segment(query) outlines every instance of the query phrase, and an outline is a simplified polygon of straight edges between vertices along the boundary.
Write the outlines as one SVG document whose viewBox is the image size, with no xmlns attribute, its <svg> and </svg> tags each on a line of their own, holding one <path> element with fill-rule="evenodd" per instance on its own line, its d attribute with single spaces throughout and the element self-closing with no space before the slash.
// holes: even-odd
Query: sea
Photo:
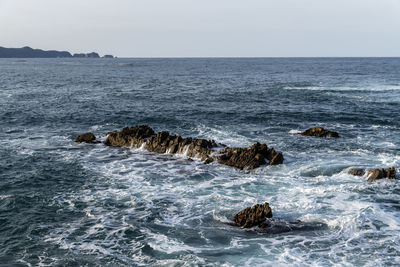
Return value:
<svg viewBox="0 0 400 267">
<path fill-rule="evenodd" d="M 400 58 L 172 58 L 58 59 L 0 59 L 0 266 L 396 266 L 400 265 L 400 181 L 396 179 L 383 179 L 369 183 L 366 177 L 349 175 L 346 170 L 356 167 L 366 169 L 396 167 L 399 174 L 400 158 Z M 285 160 L 283 165 L 265 166 L 252 170 L 241 170 L 216 163 L 205 165 L 198 159 L 190 160 L 184 155 L 158 154 L 141 149 L 108 147 L 102 144 L 75 143 L 74 139 L 80 134 L 91 131 L 102 141 L 110 131 L 145 123 L 157 131 L 166 131 L 186 137 L 211 139 L 232 147 L 247 147 L 259 141 L 283 153 Z M 299 220 L 308 227 L 286 231 L 260 231 L 256 228 L 245 229 L 232 225 L 233 215 L 245 208 L 263 202 L 269 202 L 274 216 L 280 224 Z M 298 135 L 302 131 L 316 126 L 339 132 L 340 138 L 315 138 Z"/>
</svg>

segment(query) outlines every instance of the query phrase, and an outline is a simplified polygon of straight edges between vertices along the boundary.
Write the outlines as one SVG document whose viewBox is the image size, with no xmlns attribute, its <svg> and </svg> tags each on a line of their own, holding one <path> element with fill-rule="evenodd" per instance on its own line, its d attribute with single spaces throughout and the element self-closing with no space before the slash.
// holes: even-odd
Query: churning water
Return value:
<svg viewBox="0 0 400 267">
<path fill-rule="evenodd" d="M 340 265 L 375 266 L 400 265 L 400 184 L 398 180 L 380 180 L 371 184 L 363 177 L 350 176 L 344 169 L 351 167 L 375 168 L 400 166 L 400 59 L 379 58 L 335 59 L 265 59 L 29 59 L 25 62 L 15 62 L 11 59 L 0 59 L 0 263 L 27 266 L 125 265 L 190 266 Z M 113 148 L 102 145 L 79 144 L 72 141 L 79 134 L 90 131 L 101 137 L 111 130 L 146 123 L 156 131 L 167 130 L 174 134 L 215 140 L 231 146 L 248 146 L 257 141 L 266 143 L 284 154 L 285 165 L 267 166 L 248 172 L 213 163 L 207 166 L 197 160 L 189 162 L 184 156 L 152 153 L 139 149 Z M 283 221 L 301 220 L 309 226 L 303 229 L 286 232 L 261 233 L 253 229 L 242 229 L 230 225 L 233 215 L 245 207 L 268 201 L 275 217 Z M 299 136 L 296 132 L 320 125 L 340 133 L 340 139 L 322 139 Z"/>
</svg>

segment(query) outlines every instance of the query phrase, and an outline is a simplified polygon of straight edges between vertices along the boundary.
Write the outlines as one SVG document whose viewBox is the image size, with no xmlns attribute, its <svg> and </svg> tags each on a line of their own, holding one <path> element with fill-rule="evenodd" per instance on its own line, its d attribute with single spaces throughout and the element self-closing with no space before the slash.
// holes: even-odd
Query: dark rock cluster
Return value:
<svg viewBox="0 0 400 267">
<path fill-rule="evenodd" d="M 369 183 L 370 182 L 372 182 L 376 180 L 386 178 L 390 179 L 394 179 L 396 175 L 396 171 L 394 167 L 391 168 L 383 169 L 376 169 L 368 171 L 367 175 Z"/>
<path fill-rule="evenodd" d="M 193 138 L 184 138 L 178 135 L 172 135 L 168 132 L 164 131 L 155 133 L 153 129 L 146 125 L 127 127 L 119 131 L 110 132 L 104 144 L 108 146 L 119 147 L 129 147 L 138 148 L 143 146 L 147 151 L 158 153 L 183 154 L 191 158 L 198 158 L 207 164 L 217 160 L 221 164 L 234 167 L 241 169 L 253 169 L 265 164 L 273 165 L 282 164 L 284 159 L 282 153 L 276 152 L 273 148 L 269 149 L 266 144 L 257 143 L 247 148 L 228 148 L 222 144 L 218 144 L 213 140 L 209 140 Z M 91 139 L 79 139 L 81 142 L 94 143 L 96 138 L 91 133 Z M 75 140 L 78 142 L 79 137 Z"/>
<path fill-rule="evenodd" d="M 394 179 L 396 176 L 396 169 L 393 167 L 385 169 L 384 168 L 380 169 L 376 169 L 370 170 L 366 172 L 364 169 L 352 168 L 347 171 L 349 174 L 357 176 L 362 176 L 366 174 L 367 177 L 369 182 L 371 182 L 375 181 L 379 179 L 387 178 L 390 179 Z"/>
<path fill-rule="evenodd" d="M 309 136 L 325 138 L 332 138 L 330 137 L 338 138 L 339 136 L 340 135 L 336 132 L 324 129 L 325 128 L 318 127 L 314 127 L 316 128 L 311 128 L 301 133 L 301 135 L 305 136 Z"/>
</svg>

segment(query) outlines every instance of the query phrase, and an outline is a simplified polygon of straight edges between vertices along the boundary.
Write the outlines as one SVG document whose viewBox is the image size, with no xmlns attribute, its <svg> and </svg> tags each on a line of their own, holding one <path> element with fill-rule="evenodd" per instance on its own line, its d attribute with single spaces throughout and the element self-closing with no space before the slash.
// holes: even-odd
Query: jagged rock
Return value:
<svg viewBox="0 0 400 267">
<path fill-rule="evenodd" d="M 282 164 L 284 160 L 284 158 L 282 154 L 283 153 L 277 152 L 279 153 L 275 152 L 275 154 L 272 158 L 269 163 L 269 165 L 275 165 Z"/>
<path fill-rule="evenodd" d="M 212 148 L 216 147 L 218 146 L 214 140 L 196 139 L 188 138 L 192 141 L 188 148 L 187 155 L 188 156 L 201 158 L 202 161 L 206 161 L 208 157 L 213 153 Z"/>
<path fill-rule="evenodd" d="M 153 136 L 155 134 L 152 128 L 146 125 L 139 125 L 141 126 L 127 127 L 123 128 L 122 131 L 117 131 L 109 133 L 108 137 L 104 143 L 108 146 L 123 147 L 122 146 L 139 148 L 144 142 L 146 138 Z"/>
<path fill-rule="evenodd" d="M 269 203 L 265 202 L 264 204 L 257 204 L 252 207 L 249 207 L 241 211 L 234 216 L 233 220 L 237 226 L 248 228 L 259 225 L 265 222 L 266 219 L 272 217 L 272 212 L 270 206 L 269 208 Z"/>
<path fill-rule="evenodd" d="M 365 174 L 365 170 L 363 169 L 356 168 L 352 168 L 347 171 L 347 172 L 352 175 L 357 176 L 363 176 Z"/>
<path fill-rule="evenodd" d="M 391 168 L 383 169 L 376 169 L 368 171 L 367 175 L 369 183 L 370 182 L 372 182 L 376 180 L 385 178 L 394 179 L 396 175 L 396 171 L 394 167 Z"/>
<path fill-rule="evenodd" d="M 213 162 L 215 160 L 211 157 L 207 157 L 204 161 L 203 163 L 205 164 L 209 164 Z"/>
<path fill-rule="evenodd" d="M 96 138 L 94 134 L 90 132 L 89 132 L 78 136 L 75 140 L 75 142 L 79 142 L 79 143 L 83 142 L 92 144 L 97 143 L 99 143 L 99 141 L 96 141 Z"/>
<path fill-rule="evenodd" d="M 313 231 L 325 229 L 328 229 L 328 226 L 326 224 L 319 222 L 304 222 L 300 220 L 291 221 L 287 221 L 282 219 L 276 218 L 267 218 L 264 222 L 259 225 L 257 230 L 261 233 L 272 234 L 278 234 L 295 231 Z"/>
<path fill-rule="evenodd" d="M 145 148 L 146 149 L 152 152 L 163 153 L 169 153 L 174 154 L 178 153 L 181 154 L 185 154 L 189 157 L 201 158 L 202 160 L 206 160 L 211 153 L 213 147 L 217 147 L 217 144 L 212 140 L 199 139 L 189 138 L 182 138 L 181 136 L 171 135 L 167 131 L 157 133 L 154 137 L 153 135 L 146 143 Z"/>
<path fill-rule="evenodd" d="M 220 151 L 220 155 L 218 158 L 218 163 L 226 165 L 236 167 L 240 169 L 253 169 L 258 167 L 261 165 L 266 164 L 265 158 L 269 160 L 269 164 L 272 165 L 281 164 L 283 161 L 283 155 L 273 149 L 268 149 L 266 144 L 257 143 L 247 148 L 227 148 Z"/>
<path fill-rule="evenodd" d="M 339 136 L 340 135 L 336 132 L 327 130 L 323 128 L 319 127 L 314 127 L 316 128 L 311 128 L 301 133 L 301 135 L 308 136 L 320 137 L 327 138 L 333 137 L 338 138 Z"/>
</svg>

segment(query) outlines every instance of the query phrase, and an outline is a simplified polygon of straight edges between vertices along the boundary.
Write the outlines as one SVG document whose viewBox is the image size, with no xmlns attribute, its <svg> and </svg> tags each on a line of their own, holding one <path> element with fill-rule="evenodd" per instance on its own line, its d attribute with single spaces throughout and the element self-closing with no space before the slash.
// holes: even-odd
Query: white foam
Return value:
<svg viewBox="0 0 400 267">
<path fill-rule="evenodd" d="M 293 129 L 289 131 L 289 134 L 298 134 L 302 133 L 302 131 L 295 129 Z"/>
<path fill-rule="evenodd" d="M 82 146 L 81 150 L 61 150 L 54 154 L 67 161 L 80 162 L 81 166 L 97 178 L 88 181 L 77 190 L 65 195 L 59 204 L 67 210 L 85 213 L 81 218 L 50 230 L 44 241 L 78 253 L 91 253 L 121 257 L 121 262 L 133 265 L 154 261 L 153 257 L 143 252 L 142 248 L 147 245 L 158 252 L 183 257 L 178 260 L 160 260 L 156 263 L 184 263 L 184 255 L 194 255 L 190 262 L 209 262 L 208 254 L 242 250 L 248 257 L 228 257 L 224 259 L 227 265 L 269 265 L 273 264 L 294 265 L 352 265 L 364 257 L 359 251 L 366 251 L 375 258 L 380 258 L 379 252 L 390 258 L 384 251 L 390 240 L 393 253 L 400 253 L 399 216 L 390 201 L 395 201 L 400 187 L 396 181 L 380 181 L 376 183 L 367 183 L 364 177 L 357 177 L 345 173 L 349 166 L 369 168 L 379 165 L 383 167 L 400 163 L 400 157 L 387 152 L 376 153 L 364 147 L 355 150 L 338 151 L 328 146 L 324 149 L 310 148 L 310 152 L 286 152 L 284 165 L 259 168 L 255 171 L 245 172 L 223 165 L 204 165 L 200 161 L 188 162 L 185 155 L 162 155 L 146 151 L 143 146 L 138 149 L 116 149 L 100 145 L 91 147 Z M 299 220 L 312 224 L 323 224 L 325 228 L 274 235 L 260 235 L 253 231 L 248 231 L 230 225 L 233 214 L 244 208 L 262 202 L 270 202 L 275 217 L 288 221 Z M 138 231 L 142 234 L 140 241 L 130 240 L 134 256 L 124 258 L 118 243 L 125 238 L 123 232 L 128 229 Z M 198 137 L 220 140 L 230 135 L 219 128 L 220 132 L 210 130 L 211 134 L 203 132 Z M 233 135 L 230 146 L 236 142 L 244 147 L 242 137 Z M 52 141 L 69 147 L 71 140 L 57 139 Z M 174 231 L 187 231 L 188 236 L 173 235 Z M 191 232 L 200 242 L 188 242 Z M 213 235 L 213 231 L 223 237 L 219 243 Z M 44 145 L 42 139 L 36 145 Z M 351 259 L 342 254 L 353 255 Z M 81 225 L 91 225 L 85 229 Z"/>
<path fill-rule="evenodd" d="M 213 210 L 212 213 L 213 220 L 214 219 L 217 221 L 224 223 L 231 223 L 231 220 L 224 216 L 217 214 L 215 210 Z"/>
<path fill-rule="evenodd" d="M 203 125 L 202 124 L 197 126 L 194 130 L 198 132 L 199 137 L 202 138 L 214 140 L 218 143 L 222 143 L 229 146 L 237 147 L 241 147 L 249 145 L 251 143 L 250 140 L 239 134 L 238 133 L 231 130 L 224 129 L 220 129 Z"/>
<path fill-rule="evenodd" d="M 98 130 L 103 127 L 101 126 L 103 125 L 94 125 L 89 128 L 93 131 L 94 131 Z"/>
</svg>

